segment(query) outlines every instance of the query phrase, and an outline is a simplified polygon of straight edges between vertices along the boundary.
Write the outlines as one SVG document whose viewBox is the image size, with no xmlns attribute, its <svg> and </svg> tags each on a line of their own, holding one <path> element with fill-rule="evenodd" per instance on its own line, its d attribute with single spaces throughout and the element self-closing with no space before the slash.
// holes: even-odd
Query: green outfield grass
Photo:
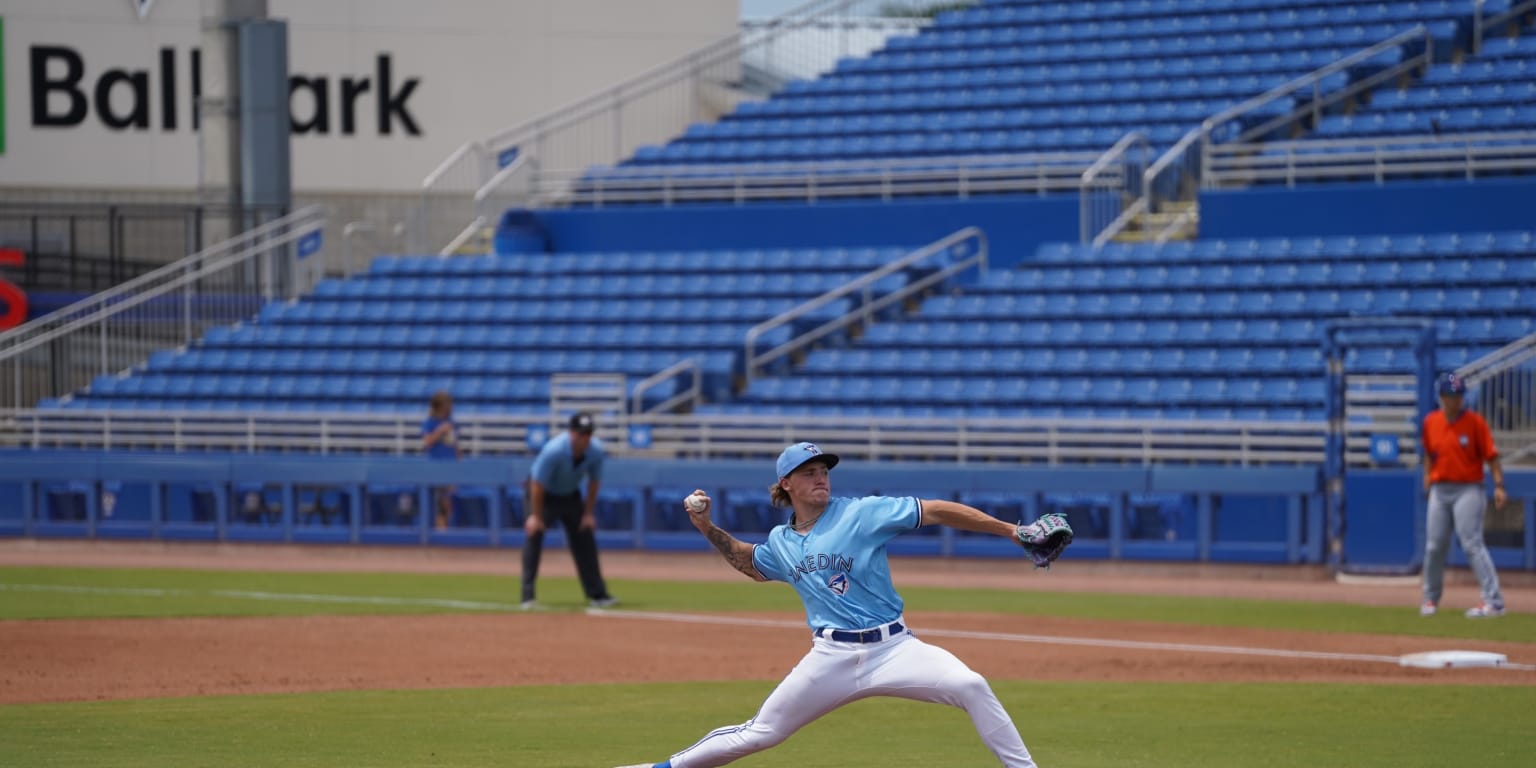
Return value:
<svg viewBox="0 0 1536 768">
<path fill-rule="evenodd" d="M 496 612 L 513 609 L 519 598 L 515 577 L 447 574 L 238 572 L 155 569 L 0 568 L 0 619 Z M 1217 598 L 910 587 L 901 589 L 909 610 L 985 612 L 1292 630 L 1407 635 L 1536 643 L 1536 614 L 1511 614 L 1495 621 L 1471 622 L 1452 610 L 1428 620 L 1417 616 L 1416 605 L 1378 606 Z M 664 611 L 800 611 L 799 601 L 786 586 L 757 584 L 744 580 L 719 583 L 693 583 L 617 580 L 611 586 L 627 608 Z M 573 579 L 541 579 L 540 598 L 555 609 L 580 609 L 580 591 Z"/>
<path fill-rule="evenodd" d="M 568 686 L 180 698 L 0 707 L 0 767 L 104 768 L 154 766 L 349 768 L 396 766 L 447 768 L 602 768 L 664 757 L 714 728 L 750 718 L 775 682 Z M 1117 684 L 992 680 L 1044 768 L 1215 768 L 1527 766 L 1536 752 L 1536 730 L 1529 725 L 1536 687 L 1302 684 Z M 516 578 L 479 575 L 235 572 L 145 569 L 0 568 L 0 619 L 502 612 L 516 608 Z M 1536 616 L 1518 613 L 1496 621 L 1472 622 L 1453 615 L 1420 620 L 1412 605 L 1392 607 L 1245 600 L 912 587 L 903 590 L 911 610 L 945 610 L 1536 642 Z M 776 749 L 737 763 L 745 768 L 995 767 L 962 711 L 882 698 L 858 703 L 816 722 Z M 746 582 L 694 583 L 618 580 L 611 586 L 630 609 L 668 611 L 799 611 L 798 601 L 787 587 Z M 543 579 L 540 596 L 557 611 L 582 608 L 574 579 Z"/>
<path fill-rule="evenodd" d="M 575 686 L 167 699 L 0 707 L 0 761 L 13 768 L 186 766 L 316 768 L 395 766 L 450 768 L 602 768 L 662 757 L 691 743 L 712 728 L 746 720 L 771 689 L 772 683 Z M 1459 686 L 1231 685 L 993 682 L 1039 762 L 1046 768 L 1234 768 L 1473 766 L 1482 768 L 1527 767 L 1536 749 L 1536 730 L 1529 728 L 1532 688 Z M 779 747 L 736 763 L 744 768 L 876 768 L 930 766 L 953 768 L 996 766 L 962 712 L 935 705 L 878 699 L 856 703 L 812 724 Z"/>
</svg>

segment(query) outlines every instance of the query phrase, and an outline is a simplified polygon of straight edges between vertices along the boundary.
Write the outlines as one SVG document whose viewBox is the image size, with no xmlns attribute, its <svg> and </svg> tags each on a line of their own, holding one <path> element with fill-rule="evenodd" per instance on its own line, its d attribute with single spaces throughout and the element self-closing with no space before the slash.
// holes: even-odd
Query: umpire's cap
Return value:
<svg viewBox="0 0 1536 768">
<path fill-rule="evenodd" d="M 812 461 L 819 461 L 825 464 L 828 469 L 834 467 L 840 460 L 837 455 L 822 452 L 815 444 L 808 442 L 800 442 L 785 448 L 778 457 L 776 466 L 779 479 L 788 476 L 801 466 Z"/>
<path fill-rule="evenodd" d="M 569 429 L 575 432 L 585 434 L 592 434 L 595 429 L 595 423 L 592 414 L 587 412 L 578 412 L 571 416 L 569 422 Z"/>
<path fill-rule="evenodd" d="M 1446 372 L 1441 375 L 1438 380 L 1438 392 L 1443 395 L 1464 395 L 1466 391 L 1466 384 L 1463 378 L 1453 372 Z"/>
</svg>

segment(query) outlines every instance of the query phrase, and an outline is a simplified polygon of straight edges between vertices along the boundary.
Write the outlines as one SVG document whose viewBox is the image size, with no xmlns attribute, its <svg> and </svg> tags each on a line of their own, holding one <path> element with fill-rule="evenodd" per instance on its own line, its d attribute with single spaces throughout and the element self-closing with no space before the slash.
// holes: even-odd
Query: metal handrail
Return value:
<svg viewBox="0 0 1536 768">
<path fill-rule="evenodd" d="M 700 367 L 695 359 L 690 357 L 679 361 L 638 382 L 632 392 L 631 415 L 670 411 L 685 403 L 697 403 L 702 391 Z M 651 409 L 645 409 L 643 395 L 651 389 L 684 373 L 692 371 L 691 386 L 686 390 L 671 397 Z"/>
<path fill-rule="evenodd" d="M 115 315 L 176 290 L 246 259 L 250 254 L 243 251 L 186 272 L 177 280 L 126 298 L 107 307 L 58 327 L 45 331 L 30 339 L 19 341 L 0 352 L 0 363 L 13 357 L 90 325 L 96 325 Z M 303 229 L 281 235 L 264 244 L 264 248 L 283 246 L 294 243 L 313 229 Z"/>
<path fill-rule="evenodd" d="M 744 378 L 750 382 L 759 366 L 803 348 L 838 329 L 861 320 L 867 320 L 880 309 L 939 282 L 973 265 L 985 273 L 988 253 L 986 235 L 977 227 L 966 227 L 827 292 L 806 301 L 752 327 L 745 335 L 743 347 Z M 864 301 L 853 311 L 829 321 L 761 354 L 756 353 L 757 340 L 769 331 L 805 316 L 839 299 L 859 291 L 866 292 Z M 917 264 L 937 254 L 948 253 L 959 244 L 973 239 L 977 242 L 974 252 L 936 272 L 906 286 L 901 290 L 877 299 L 868 295 L 868 289 L 880 279 Z"/>
<path fill-rule="evenodd" d="M 452 256 L 464 245 L 472 240 L 486 225 L 486 220 L 484 216 L 476 216 L 461 232 L 439 251 L 437 255 L 441 257 Z"/>
<path fill-rule="evenodd" d="M 264 247 L 289 244 L 324 224 L 325 218 L 324 207 L 312 206 L 248 231 L 108 290 L 69 305 L 0 335 L 0 344 L 9 343 L 0 348 L 0 362 L 84 326 L 99 322 L 104 318 L 181 287 L 185 283 L 227 266 L 247 256 L 246 250 L 258 243 Z M 173 277 L 171 281 L 146 290 L 140 290 L 155 278 Z M 220 253 L 230 251 L 235 254 L 209 261 Z M 271 240 L 273 233 L 285 229 L 287 233 Z"/>
<path fill-rule="evenodd" d="M 1465 381 L 1474 382 L 1505 369 L 1536 359 L 1536 334 L 1529 334 L 1464 365 L 1456 371 Z"/>
<path fill-rule="evenodd" d="M 1457 369 L 1470 389 L 1473 405 L 1488 422 L 1508 466 L 1536 452 L 1536 396 L 1536 333 L 1532 333 Z"/>
<path fill-rule="evenodd" d="M 1351 138 L 1292 140 L 1253 145 L 1217 145 L 1209 150 L 1205 178 L 1207 188 L 1215 189 L 1266 180 L 1283 181 L 1289 186 L 1311 179 L 1370 176 L 1380 183 L 1388 176 L 1403 174 L 1455 173 L 1471 180 L 1481 173 L 1536 169 L 1536 131 L 1378 136 Z"/>
<path fill-rule="evenodd" d="M 16 269 L 31 289 L 79 292 L 82 296 L 113 288 L 184 257 L 251 224 L 280 217 L 291 210 L 286 206 L 185 203 L 156 203 L 20 201 L 0 203 L 0 245 L 21 248 L 27 259 Z"/>
<path fill-rule="evenodd" d="M 1460 133 L 1347 137 L 1326 139 L 1308 138 L 1281 140 L 1265 142 L 1262 146 L 1267 149 L 1295 149 L 1314 148 L 1327 149 L 1352 146 L 1378 146 L 1400 144 L 1417 145 L 1437 143 L 1506 142 L 1508 146 L 1519 147 L 1536 140 L 1536 130 L 1520 130 L 1516 131 L 1487 131 Z M 1212 147 L 1212 155 L 1237 155 L 1249 152 L 1254 148 L 1227 144 L 1219 144 Z"/>
<path fill-rule="evenodd" d="M 527 154 L 520 154 L 513 161 L 492 175 L 490 179 L 475 192 L 473 199 L 476 211 L 483 217 L 494 217 L 496 212 L 488 212 L 483 209 L 486 201 L 499 192 L 501 187 L 521 172 L 532 169 L 534 167 Z"/>
<path fill-rule="evenodd" d="M 793 435 L 815 433 L 822 444 L 836 444 L 841 455 L 876 460 L 1068 463 L 1098 462 L 1127 463 L 1313 464 L 1323 461 L 1325 422 L 1313 421 L 918 418 L 902 417 L 682 414 L 652 412 L 625 417 L 628 425 L 650 425 L 653 439 L 645 455 L 708 458 L 731 456 L 774 456 Z M 181 452 L 200 451 L 413 454 L 419 450 L 419 414 L 321 412 L 72 410 L 0 409 L 0 446 L 23 448 L 143 449 Z M 465 447 L 472 456 L 528 454 L 527 428 L 554 423 L 552 414 L 465 415 L 458 419 L 470 439 Z M 1369 465 L 1371 435 L 1380 425 L 1352 422 L 1348 428 L 1347 456 L 1351 465 Z M 609 444 L 609 451 L 620 455 L 636 450 L 621 440 Z"/>
<path fill-rule="evenodd" d="M 1186 225 L 1198 218 L 1198 208 L 1192 206 L 1190 209 L 1182 212 L 1171 220 L 1153 237 L 1153 243 L 1157 245 L 1163 245 L 1177 238 L 1186 231 Z"/>
<path fill-rule="evenodd" d="M 1203 176 L 1204 148 L 1211 146 L 1210 136 L 1219 127 L 1241 116 L 1305 88 L 1313 87 L 1315 99 L 1307 106 L 1316 115 L 1321 108 L 1322 94 L 1317 90 L 1324 79 L 1421 37 L 1425 42 L 1425 52 L 1420 56 L 1426 61 L 1432 61 L 1433 40 L 1426 25 L 1419 24 L 1410 29 L 1278 86 L 1213 115 L 1185 134 L 1181 139 L 1146 170 L 1143 176 L 1143 196 L 1149 200 L 1148 207 L 1155 212 L 1159 210 L 1159 200 L 1154 194 L 1157 181 L 1174 163 L 1182 161 L 1187 168 L 1192 161 L 1187 156 L 1191 147 L 1198 143 L 1202 145 L 1201 165 L 1190 169 L 1194 176 Z M 1419 56 L 1399 63 L 1395 69 L 1404 69 L 1411 63 L 1417 63 Z"/>
<path fill-rule="evenodd" d="M 852 160 L 717 163 L 681 163 L 630 166 L 624 175 L 594 178 L 590 181 L 653 181 L 674 177 L 697 177 L 721 173 L 776 173 L 793 176 L 825 171 L 859 171 L 886 172 L 925 171 L 935 166 L 1035 168 L 1041 166 L 1077 166 L 1074 176 L 1080 176 L 1085 169 L 1104 156 L 1103 152 L 1089 150 L 1019 153 L 929 155 L 920 158 L 886 157 Z M 589 173 L 588 169 L 563 171 L 565 173 L 582 174 Z"/>
<path fill-rule="evenodd" d="M 0 350 L 0 394 L 18 406 L 81 389 L 100 376 L 115 374 L 139 366 L 157 350 L 190 344 L 205 328 L 248 320 L 274 299 L 290 299 L 309 288 L 323 270 L 325 211 L 316 205 L 208 249 L 178 263 L 179 269 L 154 283 L 134 285 L 132 291 L 120 289 L 48 316 L 49 322 L 36 321 L 7 336 Z"/>
<path fill-rule="evenodd" d="M 1316 87 L 1325 78 L 1399 47 L 1420 37 L 1426 43 L 1426 53 L 1432 52 L 1433 39 L 1427 26 L 1419 24 L 1403 32 L 1278 86 L 1220 112 L 1204 121 L 1212 129 L 1224 123 L 1304 88 L 1313 87 L 1316 97 Z M 1407 58 L 1402 64 L 1413 60 Z"/>
<path fill-rule="evenodd" d="M 311 206 L 243 232 L 223 242 L 215 244 L 108 289 L 97 293 L 37 318 L 21 326 L 0 333 L 0 344 L 7 342 L 20 343 L 19 339 L 35 333 L 44 333 L 43 327 L 51 323 L 64 322 L 69 318 L 96 312 L 112 303 L 120 297 L 129 294 L 158 279 L 178 276 L 214 253 L 234 247 L 244 247 L 252 242 L 268 236 L 274 231 L 290 226 L 323 210 L 320 206 Z"/>
<path fill-rule="evenodd" d="M 1123 194 L 1130 191 L 1129 178 L 1121 162 L 1134 146 L 1140 148 L 1144 157 L 1150 154 L 1150 145 L 1145 133 L 1133 131 L 1125 135 L 1083 172 L 1080 181 L 1080 242 L 1100 247 L 1111 239 L 1137 215 L 1131 211 L 1141 208 L 1144 197 L 1139 195 L 1129 206 L 1124 205 Z M 1116 201 L 1120 211 L 1109 223 L 1101 227 L 1094 216 L 1092 196 L 1093 186 L 1102 174 L 1112 168 L 1119 172 L 1115 180 L 1119 183 L 1107 191 L 1121 193 L 1122 197 Z"/>
<path fill-rule="evenodd" d="M 1209 130 L 1204 124 L 1187 132 L 1171 147 L 1144 171 L 1142 181 L 1142 197 L 1150 201 L 1154 200 L 1153 189 L 1156 179 L 1174 163 L 1184 157 L 1192 145 L 1202 140 Z M 1149 202 L 1149 206 L 1155 209 L 1156 206 Z"/>
<path fill-rule="evenodd" d="M 536 200 L 599 206 L 621 202 L 654 202 L 663 204 L 704 199 L 739 202 L 764 198 L 795 198 L 812 202 L 825 197 L 864 196 L 886 199 L 903 194 L 951 194 L 963 200 L 973 194 L 991 192 L 1018 192 L 1078 189 L 1082 170 L 1102 155 L 1093 151 L 994 155 L 946 155 L 919 159 L 895 158 L 817 162 L 655 165 L 635 167 L 618 176 L 593 175 L 587 170 L 552 171 L 539 174 L 533 195 Z"/>
<path fill-rule="evenodd" d="M 439 182 L 465 157 L 472 154 L 476 155 L 477 165 L 484 152 L 484 145 L 479 142 L 467 142 L 459 146 L 423 179 L 421 186 L 424 191 L 437 187 Z"/>
</svg>

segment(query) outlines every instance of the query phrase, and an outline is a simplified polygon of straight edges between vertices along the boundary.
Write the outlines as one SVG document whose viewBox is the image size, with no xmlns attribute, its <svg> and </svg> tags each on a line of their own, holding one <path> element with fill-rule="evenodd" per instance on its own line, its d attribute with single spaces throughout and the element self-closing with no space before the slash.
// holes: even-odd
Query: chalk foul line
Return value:
<svg viewBox="0 0 1536 768">
<path fill-rule="evenodd" d="M 478 611 L 510 611 L 519 609 L 519 604 L 432 598 L 414 598 L 375 596 L 359 596 L 301 593 L 290 593 L 244 590 L 204 590 L 86 586 L 0 583 L 0 591 L 40 592 L 147 597 L 216 597 L 274 602 L 297 602 L 442 608 Z"/>
<path fill-rule="evenodd" d="M 1400 665 L 1401 655 L 1341 653 L 1219 645 L 1123 640 L 1104 638 L 1092 638 L 923 628 L 917 633 L 926 636 L 1038 644 L 1125 649 L 1168 652 L 1220 654 L 1332 661 L 1352 661 Z M 810 629 L 802 622 L 625 610 L 605 610 L 591 609 L 588 614 L 605 617 L 658 620 L 681 623 Z M 1536 671 L 1536 665 L 1507 663 L 1498 668 Z"/>
<path fill-rule="evenodd" d="M 270 592 L 250 590 L 204 590 L 5 583 L 0 581 L 0 592 L 41 592 L 142 597 L 214 597 L 275 602 L 296 602 L 438 608 L 474 611 L 511 612 L 520 610 L 519 604 L 437 598 L 418 598 Z M 1219 645 L 1180 643 L 924 628 L 920 633 L 926 636 L 1022 643 L 1169 652 L 1218 654 L 1329 661 L 1352 661 L 1400 665 L 1402 657 L 1393 655 L 1341 653 Z M 697 614 L 629 610 L 587 609 L 587 615 L 609 618 L 665 621 L 674 623 L 797 629 L 808 630 L 804 622 Z M 1496 668 L 1536 672 L 1536 664 L 1505 663 Z"/>
</svg>

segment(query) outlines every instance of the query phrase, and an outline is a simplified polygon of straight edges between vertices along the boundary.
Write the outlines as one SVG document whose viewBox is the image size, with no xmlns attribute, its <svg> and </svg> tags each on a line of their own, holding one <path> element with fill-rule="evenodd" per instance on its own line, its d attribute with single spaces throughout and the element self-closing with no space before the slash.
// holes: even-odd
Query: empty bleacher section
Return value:
<svg viewBox="0 0 1536 768">
<path fill-rule="evenodd" d="M 1001 169 L 1066 164 L 1085 165 L 1132 130 L 1144 134 L 1156 150 L 1166 149 L 1206 118 L 1320 68 L 1424 24 L 1425 33 L 1322 80 L 1318 86 L 1244 115 L 1246 126 L 1287 114 L 1300 102 L 1343 88 L 1430 46 L 1449 54 L 1471 44 L 1472 7 L 1458 0 L 1394 3 L 1361 1 L 1257 0 L 1246 2 L 1148 2 L 983 4 L 939 14 L 932 25 L 915 35 L 897 36 L 871 55 L 841 60 L 832 72 L 815 79 L 795 80 L 765 101 L 746 101 L 718 122 L 698 122 L 668 144 L 643 146 L 621 164 L 591 167 L 578 187 L 577 201 L 598 204 L 665 198 L 672 201 L 771 198 L 803 196 L 891 194 L 845 181 L 875 165 L 888 177 L 975 174 L 979 165 L 965 157 L 986 156 L 994 184 L 971 193 L 1068 189 L 1070 184 L 1031 186 Z M 737 184 L 711 186 L 710 179 L 737 178 Z M 837 189 L 840 176 L 851 189 Z"/>
<path fill-rule="evenodd" d="M 1294 184 L 1325 181 L 1382 181 L 1387 179 L 1474 178 L 1536 171 L 1536 38 L 1529 33 L 1536 16 L 1536 1 L 1483 4 L 1466 55 L 1432 64 L 1417 78 L 1403 78 L 1317 119 L 1309 132 L 1293 136 L 1265 136 L 1253 142 L 1235 142 L 1208 148 L 1205 169 L 1207 186 L 1241 186 L 1254 183 Z"/>
<path fill-rule="evenodd" d="M 930 299 L 908 320 L 877 325 L 853 346 L 815 352 L 794 375 L 754 380 L 739 404 L 717 406 L 725 412 L 823 413 L 988 418 L 1054 418 L 1310 420 L 1323 419 L 1324 367 L 1320 342 L 1325 324 L 1336 317 L 1431 317 L 1437 323 L 1440 365 L 1459 368 L 1536 329 L 1536 242 L 1529 231 L 1453 235 L 1230 240 L 1092 247 L 1062 244 L 1042 247 L 1031 265 L 989 273 L 980 284 Z M 1356 349 L 1345 363 L 1353 374 L 1402 374 L 1414 371 L 1411 349 Z"/>
<path fill-rule="evenodd" d="M 684 359 L 694 358 L 701 372 L 703 393 L 715 399 L 729 398 L 743 337 L 750 327 L 894 260 L 901 251 L 886 248 L 830 249 L 491 255 L 476 257 L 380 257 L 367 274 L 352 279 L 323 281 L 302 301 L 269 303 L 252 323 L 214 329 L 186 350 L 157 352 L 134 376 L 100 376 L 69 407 L 182 409 L 249 409 L 417 412 L 435 389 L 449 389 L 460 404 L 460 414 L 548 411 L 552 373 L 624 373 L 632 385 Z M 858 297 L 835 300 L 802 321 L 817 324 L 852 311 Z M 909 275 L 903 271 L 875 282 L 871 297 L 899 288 Z M 682 376 L 643 394 L 664 400 L 685 384 Z M 769 332 L 766 343 L 783 343 L 797 328 L 788 324 Z"/>
<path fill-rule="evenodd" d="M 693 126 L 686 136 L 661 148 L 642 148 L 634 164 L 761 161 L 1105 149 L 1129 130 L 1143 130 L 1155 145 L 1168 146 L 1192 126 L 1223 108 L 1401 32 L 1419 21 L 1435 21 L 1440 38 L 1451 41 L 1467 4 L 1449 1 L 1428 3 L 1266 3 L 1226 4 L 1226 10 L 1204 12 L 1173 3 L 1145 5 L 1144 16 L 1111 20 L 1116 3 L 1069 4 L 1086 12 L 1052 23 L 1025 13 L 1044 6 L 987 5 L 943 16 L 924 34 L 893 39 L 886 49 L 866 58 L 846 59 L 833 74 L 817 80 L 792 82 L 782 94 L 763 102 L 744 104 L 720 123 Z"/>
<path fill-rule="evenodd" d="M 1490 40 L 1479 55 L 1458 64 L 1442 64 L 1431 68 L 1422 80 L 1407 88 L 1387 90 L 1378 94 L 1367 107 L 1352 115 L 1328 116 L 1316 130 L 1318 136 L 1384 135 L 1488 132 L 1536 126 L 1536 36 Z"/>
</svg>

